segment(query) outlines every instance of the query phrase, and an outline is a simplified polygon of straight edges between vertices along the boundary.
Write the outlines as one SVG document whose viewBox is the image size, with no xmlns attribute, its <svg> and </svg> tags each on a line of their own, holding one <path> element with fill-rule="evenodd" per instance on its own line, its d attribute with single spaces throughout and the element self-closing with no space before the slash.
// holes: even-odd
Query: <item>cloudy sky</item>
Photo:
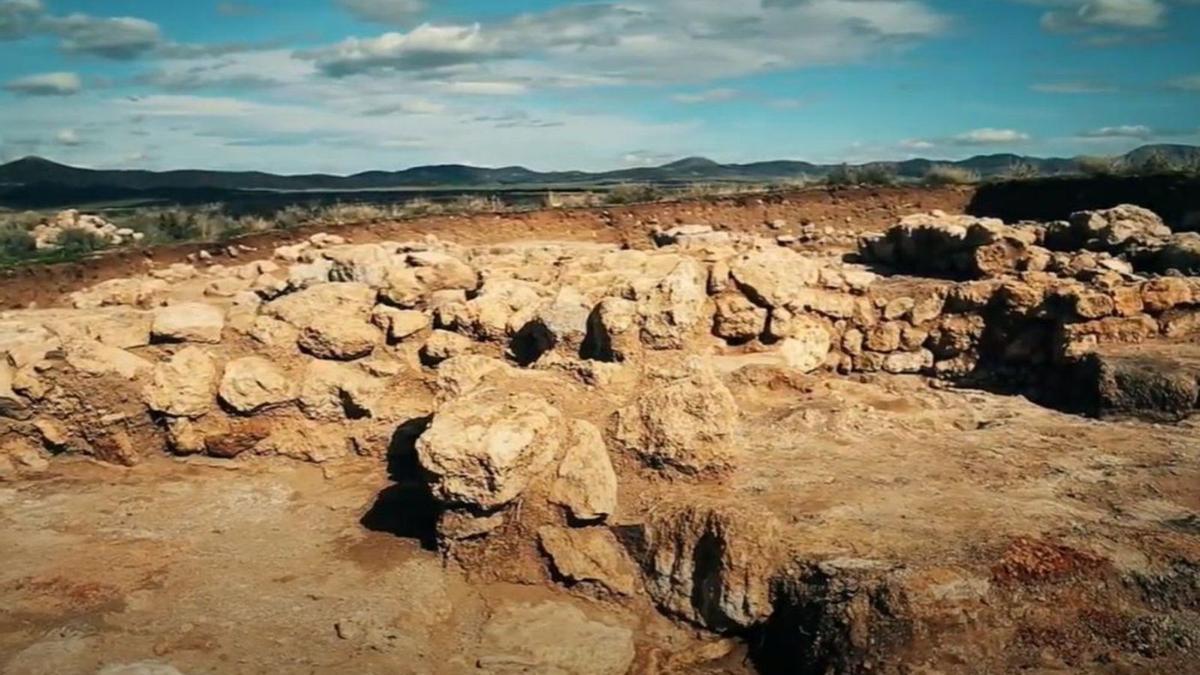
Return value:
<svg viewBox="0 0 1200 675">
<path fill-rule="evenodd" d="M 729 162 L 787 158 L 826 162 L 931 156 L 948 159 L 993 152 L 1057 155 L 1118 153 L 1148 142 L 1200 143 L 1200 0 L 622 0 L 613 2 L 540 0 L 0 0 L 0 161 L 32 154 L 92 167 L 259 169 L 278 172 L 352 172 L 433 163 L 520 164 L 539 169 L 600 169 L 659 163 L 694 154 Z"/>
</svg>

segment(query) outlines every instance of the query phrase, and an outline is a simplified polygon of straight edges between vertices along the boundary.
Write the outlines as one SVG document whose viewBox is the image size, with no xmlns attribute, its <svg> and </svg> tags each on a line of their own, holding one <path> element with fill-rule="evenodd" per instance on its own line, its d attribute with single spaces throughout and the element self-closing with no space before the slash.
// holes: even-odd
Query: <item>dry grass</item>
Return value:
<svg viewBox="0 0 1200 675">
<path fill-rule="evenodd" d="M 934 187 L 960 185 L 972 185 L 980 182 L 981 178 L 979 172 L 952 165 L 935 165 L 928 170 L 922 180 L 925 185 Z"/>
</svg>

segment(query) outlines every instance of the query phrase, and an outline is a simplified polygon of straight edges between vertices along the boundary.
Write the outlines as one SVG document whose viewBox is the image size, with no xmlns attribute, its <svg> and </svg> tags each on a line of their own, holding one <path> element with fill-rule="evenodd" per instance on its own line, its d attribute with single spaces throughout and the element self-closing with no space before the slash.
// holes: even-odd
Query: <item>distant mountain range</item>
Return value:
<svg viewBox="0 0 1200 675">
<path fill-rule="evenodd" d="M 623 183 L 687 183 L 701 181 L 772 181 L 825 175 L 839 165 L 822 165 L 799 161 L 770 161 L 745 164 L 723 164 L 695 156 L 660 166 L 591 173 L 579 171 L 539 172 L 520 167 L 484 168 L 461 165 L 422 166 L 396 171 L 372 171 L 346 176 L 315 174 L 283 176 L 260 172 L 182 170 L 158 172 L 139 170 L 99 170 L 71 167 L 34 156 L 0 165 L 0 187 L 51 185 L 67 188 L 137 190 L 184 189 L 314 191 L 475 188 L 564 187 L 600 186 Z M 1031 157 L 1012 154 L 979 155 L 960 161 L 913 159 L 897 162 L 878 162 L 860 166 L 884 165 L 905 178 L 920 178 L 934 165 L 951 165 L 978 172 L 983 178 L 1001 174 L 1018 164 L 1029 164 L 1045 175 L 1069 173 L 1076 169 L 1076 159 Z M 1135 162 L 1155 152 L 1175 161 L 1200 161 L 1200 147 L 1181 145 L 1149 145 L 1136 149 L 1123 157 Z"/>
</svg>

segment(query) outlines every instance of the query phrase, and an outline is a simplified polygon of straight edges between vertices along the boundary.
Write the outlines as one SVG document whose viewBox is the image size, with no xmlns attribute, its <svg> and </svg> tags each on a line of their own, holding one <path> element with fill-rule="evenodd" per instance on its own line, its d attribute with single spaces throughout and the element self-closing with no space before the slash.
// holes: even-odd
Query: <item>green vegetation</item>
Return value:
<svg viewBox="0 0 1200 675">
<path fill-rule="evenodd" d="M 952 165 L 936 165 L 929 168 L 922 180 L 924 185 L 934 187 L 973 185 L 980 182 L 981 178 L 978 172 Z"/>
<path fill-rule="evenodd" d="M 899 181 L 895 166 L 888 164 L 877 163 L 856 167 L 852 167 L 846 164 L 839 165 L 833 169 L 826 175 L 825 184 L 832 186 L 856 186 L 860 185 L 873 186 L 884 186 L 895 185 Z"/>
</svg>

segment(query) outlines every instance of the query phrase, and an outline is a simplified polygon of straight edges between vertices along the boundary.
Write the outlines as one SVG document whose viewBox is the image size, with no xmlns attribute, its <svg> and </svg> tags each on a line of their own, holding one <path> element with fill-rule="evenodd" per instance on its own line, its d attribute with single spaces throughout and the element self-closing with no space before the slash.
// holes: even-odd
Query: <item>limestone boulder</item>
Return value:
<svg viewBox="0 0 1200 675">
<path fill-rule="evenodd" d="M 204 303 L 180 303 L 155 310 L 151 331 L 152 340 L 160 342 L 190 342 L 215 344 L 220 342 L 225 323 L 224 313 L 220 307 Z"/>
<path fill-rule="evenodd" d="M 735 283 L 754 303 L 767 308 L 786 307 L 790 301 L 802 293 L 805 288 L 816 285 L 820 278 L 820 266 L 811 259 L 784 248 L 776 248 L 744 254 L 730 262 L 731 276 Z"/>
<path fill-rule="evenodd" d="M 513 368 L 501 360 L 485 356 L 468 354 L 455 356 L 439 364 L 433 387 L 436 401 L 440 404 L 457 398 L 473 390 L 492 376 L 502 376 L 508 374 Z"/>
<path fill-rule="evenodd" d="M 615 446 L 633 454 L 649 467 L 693 475 L 725 470 L 732 466 L 736 451 L 733 445 L 733 432 L 739 413 L 732 392 L 704 365 L 692 363 L 688 375 L 656 385 L 650 385 L 629 405 L 615 413 L 610 424 L 609 435 Z"/>
<path fill-rule="evenodd" d="M 196 418 L 205 414 L 212 408 L 217 381 L 217 367 L 213 358 L 206 350 L 196 347 L 185 347 L 166 361 L 156 365 L 151 379 L 144 389 L 143 397 L 147 405 L 152 411 L 176 417 Z"/>
<path fill-rule="evenodd" d="M 789 336 L 780 342 L 778 349 L 787 367 L 806 373 L 814 371 L 824 364 L 832 348 L 832 338 L 826 327 L 818 321 L 805 315 L 793 318 Z"/>
<path fill-rule="evenodd" d="M 263 314 L 289 323 L 301 329 L 317 318 L 331 315 L 354 316 L 365 319 L 370 313 L 376 298 L 376 292 L 364 284 L 352 282 L 343 283 L 324 283 L 282 296 L 264 304 L 262 308 Z"/>
<path fill-rule="evenodd" d="M 542 399 L 530 393 L 507 393 L 499 389 L 483 388 L 471 392 L 442 406 L 416 444 L 419 462 L 429 478 L 434 496 L 443 503 L 467 506 L 484 512 L 493 511 L 516 500 L 531 483 L 547 472 L 560 459 L 565 439 L 565 423 L 559 411 Z"/>
<path fill-rule="evenodd" d="M 385 386 L 383 381 L 369 375 L 354 365 L 329 361 L 316 360 L 310 362 L 303 372 L 298 399 L 301 409 L 310 419 L 333 421 L 347 419 L 351 420 L 380 417 L 384 411 Z"/>
<path fill-rule="evenodd" d="M 290 402 L 295 398 L 295 385 L 286 373 L 270 360 L 256 356 L 237 359 L 227 364 L 219 386 L 219 394 L 221 401 L 234 410 L 241 413 L 252 413 Z"/>
<path fill-rule="evenodd" d="M 640 582 L 636 565 L 624 548 L 608 528 L 596 527 L 577 529 L 550 526 L 538 529 L 539 544 L 549 559 L 557 576 L 572 584 L 594 585 L 620 595 L 634 595 Z"/>
<path fill-rule="evenodd" d="M 742 342 L 752 340 L 762 335 L 766 326 L 768 311 L 756 305 L 739 293 L 727 293 L 719 296 L 715 299 L 714 334 L 730 342 Z"/>
<path fill-rule="evenodd" d="M 688 340 L 708 319 L 705 311 L 707 303 L 707 268 L 690 258 L 685 258 L 680 261 L 648 291 L 639 294 L 636 305 L 640 329 L 639 334 L 641 343 L 647 348 L 656 350 L 673 349 L 682 349 Z"/>
<path fill-rule="evenodd" d="M 435 365 L 454 357 L 468 354 L 473 348 L 473 342 L 465 336 L 456 333 L 443 330 L 434 330 L 426 340 L 420 351 L 421 358 L 428 364 Z"/>
<path fill-rule="evenodd" d="M 377 346 L 381 336 L 378 330 L 364 319 L 354 316 L 333 314 L 312 318 L 300 331 L 297 344 L 305 352 L 318 358 L 325 359 L 347 361 L 362 358 L 371 354 Z"/>
<path fill-rule="evenodd" d="M 92 376 L 113 376 L 126 380 L 133 380 L 153 369 L 153 363 L 127 351 L 90 340 L 69 340 L 62 343 L 66 363 L 75 370 Z"/>
<path fill-rule="evenodd" d="M 612 515 L 617 507 L 617 478 L 601 431 L 591 423 L 581 420 L 570 420 L 568 426 L 563 457 L 558 467 L 549 498 L 551 502 L 564 507 L 575 520 L 586 522 L 600 521 Z"/>
</svg>

